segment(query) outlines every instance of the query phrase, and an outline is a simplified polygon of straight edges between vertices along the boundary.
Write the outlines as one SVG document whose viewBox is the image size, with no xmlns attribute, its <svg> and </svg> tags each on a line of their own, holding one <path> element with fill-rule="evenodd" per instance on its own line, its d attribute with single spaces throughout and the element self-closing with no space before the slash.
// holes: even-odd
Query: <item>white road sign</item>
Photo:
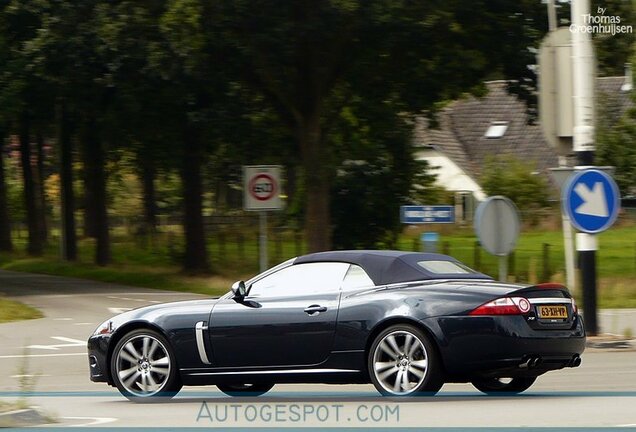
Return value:
<svg viewBox="0 0 636 432">
<path fill-rule="evenodd" d="M 243 166 L 243 173 L 244 203 L 244 209 L 250 211 L 279 210 L 283 208 L 283 204 L 280 197 L 281 193 L 281 166 L 273 165 L 260 165 L 258 166 Z"/>
</svg>

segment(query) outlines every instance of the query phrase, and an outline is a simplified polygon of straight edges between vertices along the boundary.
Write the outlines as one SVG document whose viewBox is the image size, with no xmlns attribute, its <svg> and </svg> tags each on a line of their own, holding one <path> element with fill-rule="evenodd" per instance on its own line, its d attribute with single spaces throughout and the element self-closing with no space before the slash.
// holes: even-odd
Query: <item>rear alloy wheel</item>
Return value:
<svg viewBox="0 0 636 432">
<path fill-rule="evenodd" d="M 259 396 L 266 393 L 274 387 L 274 384 L 270 383 L 260 383 L 256 384 L 217 384 L 217 387 L 224 393 L 230 396 Z"/>
<path fill-rule="evenodd" d="M 116 344 L 111 361 L 111 370 L 114 383 L 123 395 L 134 402 L 154 402 L 164 399 L 172 398 L 182 387 L 179 377 L 175 357 L 167 340 L 160 333 L 147 329 L 138 329 L 127 334 Z"/>
<path fill-rule="evenodd" d="M 526 377 L 506 378 L 500 377 L 498 378 L 480 378 L 472 381 L 473 386 L 485 394 L 494 395 L 507 393 L 510 394 L 517 394 L 523 392 L 533 385 L 536 380 L 536 377 Z"/>
<path fill-rule="evenodd" d="M 370 349 L 368 360 L 368 368 L 371 380 L 378 391 L 384 395 L 391 396 L 403 396 L 421 393 L 435 394 L 443 386 L 442 369 L 441 364 L 435 347 L 422 331 L 412 325 L 395 325 L 384 330 L 377 336 Z"/>
</svg>

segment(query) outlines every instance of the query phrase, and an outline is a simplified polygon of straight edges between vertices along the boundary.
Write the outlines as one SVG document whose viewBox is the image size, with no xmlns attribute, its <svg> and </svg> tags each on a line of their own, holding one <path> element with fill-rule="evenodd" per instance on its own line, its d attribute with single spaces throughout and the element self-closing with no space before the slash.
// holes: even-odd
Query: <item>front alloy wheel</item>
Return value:
<svg viewBox="0 0 636 432">
<path fill-rule="evenodd" d="M 167 341 L 163 336 L 154 331 L 146 329 L 139 329 L 126 334 L 115 347 L 111 361 L 111 369 L 114 382 L 121 393 L 130 400 L 137 402 L 155 401 L 158 397 L 171 398 L 179 391 L 181 387 L 174 355 Z"/>
<path fill-rule="evenodd" d="M 443 384 L 440 362 L 435 348 L 422 331 L 411 325 L 396 325 L 386 329 L 377 336 L 369 351 L 368 366 L 371 380 L 378 391 L 384 395 L 395 396 L 403 396 L 421 393 L 435 394 Z"/>
</svg>

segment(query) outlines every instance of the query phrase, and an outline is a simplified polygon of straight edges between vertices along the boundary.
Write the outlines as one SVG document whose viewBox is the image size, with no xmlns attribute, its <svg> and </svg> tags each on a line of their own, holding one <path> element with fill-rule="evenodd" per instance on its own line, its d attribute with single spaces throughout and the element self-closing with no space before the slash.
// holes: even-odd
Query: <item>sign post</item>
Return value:
<svg viewBox="0 0 636 432">
<path fill-rule="evenodd" d="M 256 166 L 243 166 L 244 207 L 246 211 L 259 211 L 259 267 L 261 272 L 267 270 L 268 266 L 267 225 L 267 211 L 278 210 L 283 209 L 283 204 L 280 197 L 281 193 L 281 175 L 282 167 L 275 165 L 260 165 Z"/>
<path fill-rule="evenodd" d="M 577 250 L 579 251 L 585 324 L 588 332 L 593 335 L 598 334 L 597 308 L 596 303 L 597 292 L 596 285 L 596 250 L 598 250 L 598 242 L 595 234 L 603 231 L 610 227 L 616 220 L 620 206 L 620 197 L 617 185 L 609 174 L 597 169 L 587 169 L 573 174 L 564 188 L 562 194 L 563 213 L 568 216 L 573 226 L 581 232 L 576 234 Z"/>
<path fill-rule="evenodd" d="M 507 257 L 514 249 L 520 233 L 520 220 L 517 208 L 511 200 L 502 196 L 493 196 L 480 203 L 476 211 L 474 227 L 481 245 L 490 253 L 499 257 L 499 280 L 503 282 L 507 282 L 508 265 L 507 261 Z"/>
</svg>

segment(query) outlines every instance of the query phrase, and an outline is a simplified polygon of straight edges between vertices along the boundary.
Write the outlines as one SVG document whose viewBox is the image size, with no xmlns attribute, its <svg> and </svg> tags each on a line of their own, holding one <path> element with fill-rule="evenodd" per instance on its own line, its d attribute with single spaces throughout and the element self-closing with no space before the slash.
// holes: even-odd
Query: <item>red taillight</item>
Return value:
<svg viewBox="0 0 636 432">
<path fill-rule="evenodd" d="M 577 306 L 574 298 L 571 299 L 572 303 L 572 307 L 573 313 L 577 313 Z"/>
<path fill-rule="evenodd" d="M 526 313 L 530 311 L 530 303 L 526 298 L 520 297 L 503 297 L 484 304 L 473 310 L 469 315 L 518 315 Z"/>
</svg>

